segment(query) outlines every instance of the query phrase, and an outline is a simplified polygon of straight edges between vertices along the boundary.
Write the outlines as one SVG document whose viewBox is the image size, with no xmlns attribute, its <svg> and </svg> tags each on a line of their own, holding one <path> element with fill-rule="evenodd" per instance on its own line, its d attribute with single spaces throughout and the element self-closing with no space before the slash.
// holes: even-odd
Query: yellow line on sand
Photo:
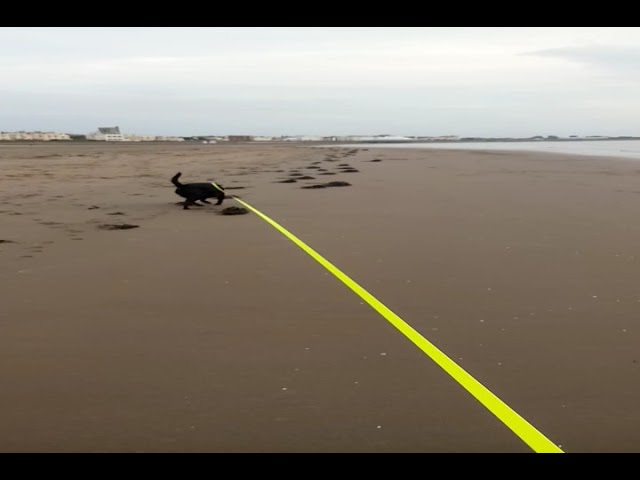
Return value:
<svg viewBox="0 0 640 480">
<path fill-rule="evenodd" d="M 266 215 L 240 199 L 233 197 L 232 198 L 263 219 L 308 254 L 341 281 L 395 327 L 463 387 L 475 398 L 517 435 L 523 441 L 537 453 L 565 453 L 558 447 L 510 407 L 445 354 L 392 311 L 348 276 L 297 237 Z"/>
</svg>

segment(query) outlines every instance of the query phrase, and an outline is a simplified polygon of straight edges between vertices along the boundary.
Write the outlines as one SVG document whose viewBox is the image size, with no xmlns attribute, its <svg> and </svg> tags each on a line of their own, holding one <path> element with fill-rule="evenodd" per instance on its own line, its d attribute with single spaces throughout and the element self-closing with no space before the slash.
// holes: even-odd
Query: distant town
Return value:
<svg viewBox="0 0 640 480">
<path fill-rule="evenodd" d="M 221 142 L 318 142 L 327 143 L 331 142 L 350 143 L 417 143 L 440 142 L 508 142 L 531 141 L 563 141 L 606 140 L 640 140 L 640 137 L 630 136 L 606 136 L 596 135 L 584 136 L 572 135 L 565 137 L 552 135 L 521 138 L 505 137 L 461 137 L 453 135 L 437 136 L 402 136 L 386 134 L 376 135 L 319 136 L 311 135 L 273 136 L 233 135 L 164 136 L 153 136 L 122 133 L 119 127 L 99 127 L 96 131 L 86 134 L 77 134 L 34 131 L 0 132 L 0 142 L 52 142 L 66 141 L 127 142 L 196 142 L 208 144 L 213 144 Z"/>
</svg>

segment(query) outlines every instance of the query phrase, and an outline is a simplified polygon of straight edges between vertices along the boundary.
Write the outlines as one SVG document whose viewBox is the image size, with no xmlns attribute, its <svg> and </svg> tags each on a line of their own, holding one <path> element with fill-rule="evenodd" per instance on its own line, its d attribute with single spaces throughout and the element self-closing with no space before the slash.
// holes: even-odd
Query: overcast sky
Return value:
<svg viewBox="0 0 640 480">
<path fill-rule="evenodd" d="M 87 134 L 100 126 L 120 126 L 124 133 L 160 135 L 164 134 L 337 135 L 364 134 L 484 136 L 583 135 L 640 135 L 640 27 L 173 27 L 1 27 L 0 32 L 0 131 L 40 130 Z"/>
</svg>

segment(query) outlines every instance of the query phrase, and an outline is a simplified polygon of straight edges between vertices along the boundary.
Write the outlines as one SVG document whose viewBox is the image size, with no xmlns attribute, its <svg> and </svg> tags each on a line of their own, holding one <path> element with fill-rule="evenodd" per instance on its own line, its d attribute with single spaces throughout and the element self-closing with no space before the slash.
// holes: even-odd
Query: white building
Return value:
<svg viewBox="0 0 640 480">
<path fill-rule="evenodd" d="M 132 142 L 142 142 L 153 141 L 157 138 L 153 136 L 138 135 L 128 134 L 123 134 L 123 141 Z"/>
<path fill-rule="evenodd" d="M 279 139 L 278 137 L 268 136 L 254 136 L 253 139 L 254 141 L 263 142 L 267 142 L 274 141 Z"/>
<path fill-rule="evenodd" d="M 0 132 L 0 141 L 14 141 L 18 140 L 35 141 L 50 141 L 71 140 L 71 138 L 68 134 L 52 132 L 30 132 L 21 131 L 17 132 Z"/>
<path fill-rule="evenodd" d="M 174 142 L 181 142 L 186 140 L 182 137 L 172 136 L 156 136 L 151 138 L 155 140 L 155 141 Z"/>
<path fill-rule="evenodd" d="M 321 136 L 309 135 L 298 135 L 296 136 L 287 136 L 282 138 L 283 141 L 304 142 L 309 141 L 323 141 L 325 137 Z"/>
<path fill-rule="evenodd" d="M 114 127 L 99 127 L 97 132 L 93 132 L 87 135 L 87 140 L 106 141 L 124 141 L 125 139 L 120 130 L 118 126 Z"/>
<path fill-rule="evenodd" d="M 367 142 L 404 141 L 410 141 L 412 138 L 405 136 L 383 135 L 352 135 L 348 136 L 340 136 L 334 137 L 339 141 Z"/>
</svg>

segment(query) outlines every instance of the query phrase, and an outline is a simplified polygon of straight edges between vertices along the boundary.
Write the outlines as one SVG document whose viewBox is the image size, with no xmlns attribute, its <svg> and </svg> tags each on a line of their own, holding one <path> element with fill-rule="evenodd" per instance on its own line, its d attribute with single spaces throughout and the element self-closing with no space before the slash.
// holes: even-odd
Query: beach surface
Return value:
<svg viewBox="0 0 640 480">
<path fill-rule="evenodd" d="M 640 163 L 636 160 L 529 153 L 361 148 L 316 148 L 298 144 L 0 144 L 0 316 L 1 452 L 532 452 L 531 448 L 397 329 L 334 276 L 256 214 L 220 216 L 222 208 L 241 205 L 229 197 L 221 206 L 209 205 L 183 210 L 169 178 L 181 170 L 184 183 L 215 181 L 289 230 L 362 286 L 566 452 L 640 452 L 640 324 Z M 350 186 L 306 189 L 300 187 L 334 181 L 349 182 Z"/>
</svg>

